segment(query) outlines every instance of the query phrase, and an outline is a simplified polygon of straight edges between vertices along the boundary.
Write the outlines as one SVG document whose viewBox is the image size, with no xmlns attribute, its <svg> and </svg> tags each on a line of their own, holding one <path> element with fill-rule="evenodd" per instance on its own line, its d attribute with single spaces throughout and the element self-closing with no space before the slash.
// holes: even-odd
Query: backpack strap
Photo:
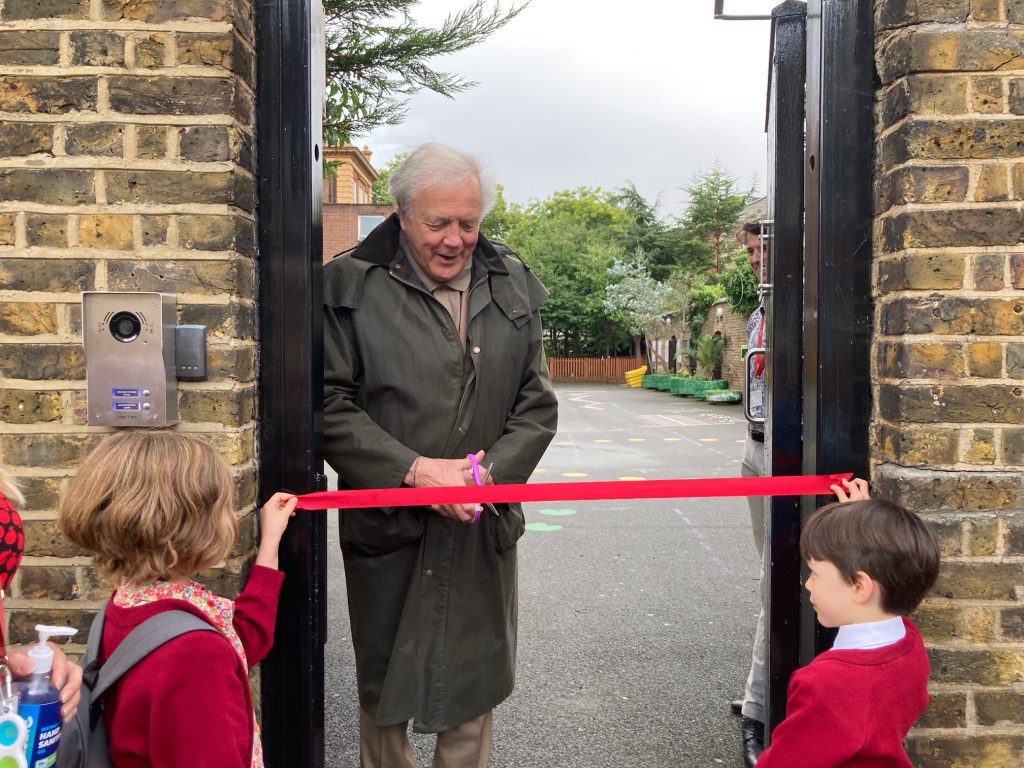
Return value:
<svg viewBox="0 0 1024 768">
<path fill-rule="evenodd" d="M 86 657 L 92 660 L 84 671 L 85 683 L 90 688 L 92 707 L 96 708 L 102 695 L 136 664 L 153 651 L 174 638 L 193 631 L 210 631 L 220 634 L 218 630 L 206 621 L 189 612 L 177 609 L 163 612 L 146 620 L 127 635 L 101 667 L 98 663 L 98 654 L 105 616 L 105 605 L 96 615 L 90 629 Z"/>
</svg>

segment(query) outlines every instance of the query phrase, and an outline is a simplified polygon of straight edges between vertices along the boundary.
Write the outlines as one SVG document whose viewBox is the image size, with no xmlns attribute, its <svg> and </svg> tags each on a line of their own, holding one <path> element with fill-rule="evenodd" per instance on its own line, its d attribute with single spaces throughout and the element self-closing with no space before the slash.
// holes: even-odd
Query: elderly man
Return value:
<svg viewBox="0 0 1024 768">
<path fill-rule="evenodd" d="M 449 486 L 473 483 L 472 462 L 479 462 L 481 482 L 526 483 L 555 433 L 557 408 L 543 352 L 539 307 L 547 294 L 540 282 L 508 249 L 494 245 L 479 234 L 480 222 L 496 195 L 473 157 L 441 145 L 429 144 L 416 149 L 390 176 L 389 186 L 397 211 L 351 252 L 325 266 L 325 359 L 324 452 L 344 488 Z M 490 754 L 492 711 L 513 690 L 517 616 L 517 541 L 526 528 L 520 505 L 448 505 L 341 511 L 340 526 L 360 700 L 361 768 L 414 768 L 407 732 L 409 719 L 415 731 L 438 733 L 433 765 L 439 768 L 486 768 Z"/>
</svg>

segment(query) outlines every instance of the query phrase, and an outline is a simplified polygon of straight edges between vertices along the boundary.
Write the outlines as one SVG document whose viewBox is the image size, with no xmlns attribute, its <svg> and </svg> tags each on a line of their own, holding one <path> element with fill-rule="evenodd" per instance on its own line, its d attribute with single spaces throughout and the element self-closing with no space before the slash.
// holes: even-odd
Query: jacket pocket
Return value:
<svg viewBox="0 0 1024 768">
<path fill-rule="evenodd" d="M 343 510 L 339 511 L 340 543 L 343 548 L 351 548 L 368 555 L 380 555 L 396 551 L 420 540 L 423 535 L 424 525 L 422 508 L 413 507 L 387 507 L 369 509 Z"/>
<path fill-rule="evenodd" d="M 525 518 L 520 504 L 515 503 L 511 504 L 499 504 L 495 505 L 500 514 L 496 516 L 486 510 L 482 513 L 487 516 L 489 523 L 488 529 L 490 542 L 493 548 L 498 551 L 504 551 L 514 547 L 525 531 Z"/>
</svg>

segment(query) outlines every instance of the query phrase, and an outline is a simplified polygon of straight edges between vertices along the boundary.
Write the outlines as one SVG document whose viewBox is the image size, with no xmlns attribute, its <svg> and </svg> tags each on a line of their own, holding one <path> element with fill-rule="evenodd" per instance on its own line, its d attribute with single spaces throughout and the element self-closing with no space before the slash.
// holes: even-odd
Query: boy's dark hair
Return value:
<svg viewBox="0 0 1024 768">
<path fill-rule="evenodd" d="M 878 499 L 867 499 L 858 501 L 832 503 L 817 510 L 804 525 L 800 539 L 801 556 L 806 560 L 825 561 L 832 563 L 846 582 L 852 584 L 858 572 L 863 571 L 881 586 L 881 608 L 891 614 L 907 615 L 917 607 L 937 578 L 940 559 L 939 545 L 934 534 L 920 517 L 890 502 Z"/>
</svg>

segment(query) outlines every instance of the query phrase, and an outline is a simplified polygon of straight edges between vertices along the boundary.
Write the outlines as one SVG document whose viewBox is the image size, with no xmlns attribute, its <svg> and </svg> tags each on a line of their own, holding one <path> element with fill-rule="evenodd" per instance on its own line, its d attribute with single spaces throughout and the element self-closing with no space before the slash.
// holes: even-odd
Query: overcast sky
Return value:
<svg viewBox="0 0 1024 768">
<path fill-rule="evenodd" d="M 717 162 L 746 187 L 755 182 L 763 194 L 766 171 L 765 103 L 770 25 L 767 21 L 715 21 L 713 0 L 636 0 L 614 3 L 597 0 L 534 0 L 518 17 L 478 46 L 435 61 L 435 67 L 480 83 L 452 100 L 428 92 L 412 97 L 407 119 L 399 126 L 384 127 L 354 141 L 371 148 L 375 167 L 383 167 L 394 155 L 427 141 L 443 142 L 476 154 L 504 186 L 507 201 L 523 203 L 582 185 L 614 190 L 631 181 L 648 201 L 659 199 L 662 216 L 681 215 L 687 199 L 682 188 Z M 432 25 L 469 4 L 467 0 L 422 0 L 413 13 L 418 23 Z M 726 14 L 768 14 L 777 2 L 770 0 L 725 0 Z"/>
</svg>

